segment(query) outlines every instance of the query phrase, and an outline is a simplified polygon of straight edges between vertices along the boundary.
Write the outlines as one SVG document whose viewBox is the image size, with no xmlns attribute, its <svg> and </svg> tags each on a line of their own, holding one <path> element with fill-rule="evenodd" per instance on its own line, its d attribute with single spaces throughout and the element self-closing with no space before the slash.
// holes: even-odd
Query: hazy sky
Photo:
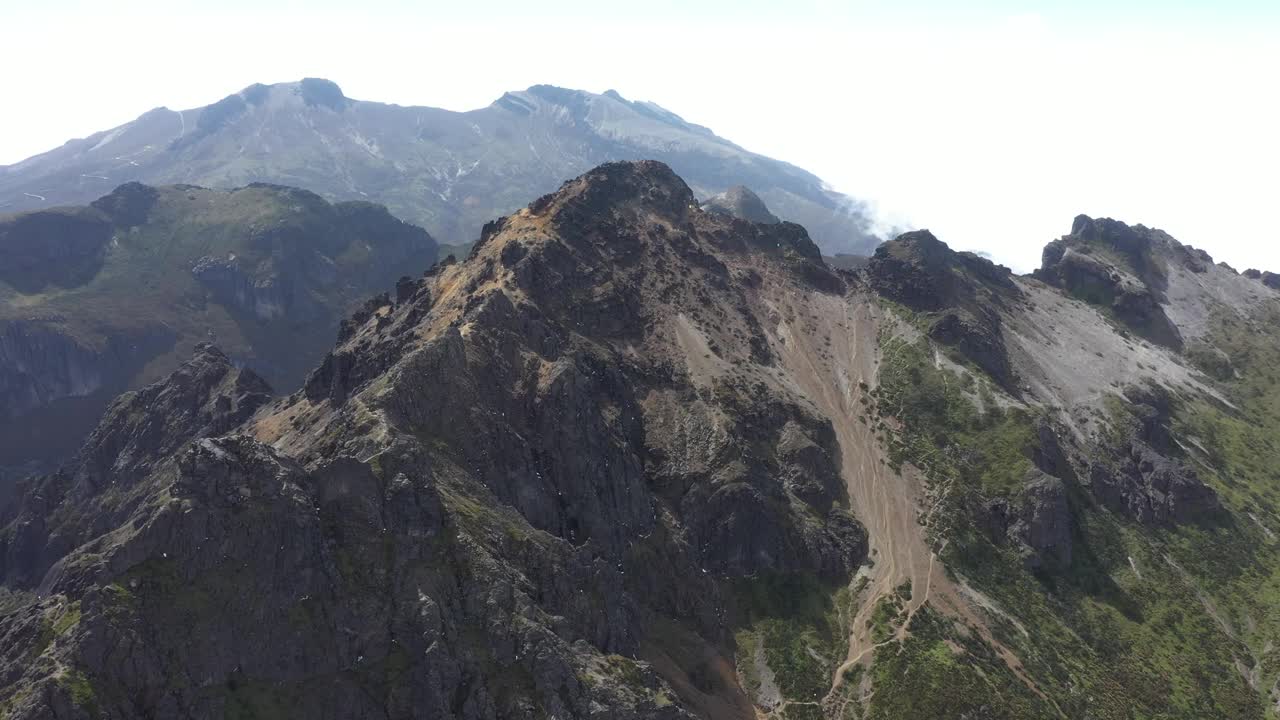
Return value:
<svg viewBox="0 0 1280 720">
<path fill-rule="evenodd" d="M 0 163 L 9 163 L 132 119 L 153 106 L 187 108 L 207 104 L 252 83 L 327 76 L 354 98 L 464 110 L 486 105 L 506 91 L 542 82 L 595 91 L 615 88 L 628 98 L 652 100 L 754 151 L 796 163 L 870 204 L 886 224 L 928 228 L 955 247 L 985 251 L 1021 271 L 1035 268 L 1043 243 L 1064 233 L 1080 212 L 1159 227 L 1236 265 L 1280 269 L 1280 29 L 1280 2 L 1135 0 L 1056 2 L 916 2 L 797 1 L 475 2 L 205 0 L 0 2 L 0 65 L 3 69 Z"/>
</svg>

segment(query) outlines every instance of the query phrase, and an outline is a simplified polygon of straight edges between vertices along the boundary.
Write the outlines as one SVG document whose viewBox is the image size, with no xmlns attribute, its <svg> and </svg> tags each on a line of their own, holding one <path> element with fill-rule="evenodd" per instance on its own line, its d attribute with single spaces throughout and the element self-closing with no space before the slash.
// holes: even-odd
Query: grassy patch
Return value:
<svg viewBox="0 0 1280 720">
<path fill-rule="evenodd" d="M 766 662 L 783 697 L 791 701 L 810 702 L 820 700 L 830 688 L 832 675 L 837 665 L 844 660 L 847 649 L 847 629 L 841 622 L 850 601 L 847 588 L 830 586 L 809 575 L 799 574 L 772 574 L 738 581 L 732 587 L 734 603 L 739 667 L 750 668 L 754 663 L 753 656 L 761 647 Z"/>
<path fill-rule="evenodd" d="M 77 625 L 81 619 L 80 604 L 78 600 L 69 604 L 63 613 L 53 626 L 53 631 L 55 635 L 60 636 L 65 634 Z"/>
<path fill-rule="evenodd" d="M 976 390 L 966 389 L 946 367 L 936 367 L 927 341 L 888 341 L 877 404 L 895 463 L 910 462 L 926 470 L 931 483 L 949 482 L 954 487 L 936 513 L 945 518 L 946 566 L 991 598 L 990 626 L 997 640 L 1017 654 L 1026 673 L 1067 718 L 1112 719 L 1267 718 L 1263 692 L 1276 683 L 1280 638 L 1280 564 L 1276 552 L 1280 524 L 1280 335 L 1262 338 L 1254 326 L 1218 322 L 1220 336 L 1211 344 L 1226 350 L 1237 374 L 1222 387 L 1236 409 L 1205 398 L 1185 398 L 1174 405 L 1174 432 L 1201 476 L 1221 493 L 1229 518 L 1175 528 L 1140 527 L 1094 507 L 1084 488 L 1068 483 L 1075 551 L 1070 565 L 1039 577 L 1027 571 L 1014 551 L 994 545 L 977 523 L 984 501 L 1013 489 L 1028 466 L 1035 416 L 1000 410 L 981 393 L 990 383 L 979 377 Z M 1038 717 L 1048 707 L 975 638 L 958 634 L 931 614 L 913 617 L 911 637 L 899 653 L 878 653 L 873 671 L 875 694 L 867 717 Z M 1114 417 L 1126 417 L 1127 405 L 1116 397 L 1107 411 Z M 1258 692 L 1244 678 L 1260 663 Z M 891 628 L 891 607 L 880 618 Z M 963 668 L 969 664 L 982 670 L 975 675 Z M 966 655 L 948 656 L 957 645 Z M 1121 439 L 1104 436 L 1104 447 Z M 990 705 L 974 705 L 980 696 Z"/>
<path fill-rule="evenodd" d="M 87 675 L 77 669 L 71 669 L 63 673 L 58 679 L 58 683 L 67 690 L 74 705 L 82 709 L 91 717 L 96 717 L 99 713 L 97 695 L 93 685 Z"/>
<path fill-rule="evenodd" d="M 1009 494 L 1019 489 L 1027 471 L 1033 466 L 1030 459 L 1035 440 L 1036 412 L 1019 408 L 1006 409 L 999 404 L 988 380 L 974 381 L 976 369 L 963 376 L 935 361 L 932 344 L 926 339 L 881 338 L 885 356 L 880 372 L 880 384 L 875 393 L 875 407 L 881 416 L 901 423 L 900 431 L 888 434 L 890 457 L 895 466 L 909 461 L 922 469 L 935 482 L 955 479 L 989 494 Z"/>
<path fill-rule="evenodd" d="M 1004 668 L 1001 660 L 979 641 L 957 635 L 948 621 L 926 606 L 913 615 L 911 634 L 901 646 L 890 645 L 878 651 L 871 672 L 873 698 L 866 717 L 872 720 L 896 720 L 902 718 L 966 718 L 970 717 L 1024 719 L 1057 717 L 1051 707 Z"/>
</svg>

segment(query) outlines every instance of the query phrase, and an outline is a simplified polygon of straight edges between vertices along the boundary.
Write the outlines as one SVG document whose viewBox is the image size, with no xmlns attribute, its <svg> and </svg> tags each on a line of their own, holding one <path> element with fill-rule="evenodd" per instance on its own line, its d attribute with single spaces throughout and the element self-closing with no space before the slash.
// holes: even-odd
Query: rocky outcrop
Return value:
<svg viewBox="0 0 1280 720">
<path fill-rule="evenodd" d="M 1143 337 L 1177 350 L 1183 349 L 1182 335 L 1162 308 L 1167 280 L 1166 257 L 1175 254 L 1189 264 L 1193 271 L 1204 272 L 1207 267 L 1200 255 L 1174 242 L 1162 233 L 1140 226 L 1132 227 L 1107 218 L 1097 220 L 1081 215 L 1074 220 L 1071 234 L 1048 244 L 1043 252 L 1041 266 L 1035 276 L 1058 287 L 1087 302 L 1107 309 L 1118 320 Z"/>
<path fill-rule="evenodd" d="M 321 78 L 305 78 L 300 81 L 298 90 L 304 102 L 309 106 L 323 107 L 338 112 L 344 110 L 350 103 L 338 85 L 332 81 Z"/>
<path fill-rule="evenodd" d="M 213 436 L 228 432 L 247 421 L 256 410 L 272 398 L 272 388 L 248 368 L 236 368 L 219 349 L 207 342 L 195 346 L 193 357 L 164 381 L 121 396 L 108 408 L 97 430 L 89 436 L 76 461 L 78 480 L 100 488 L 105 478 L 113 476 L 141 476 L 146 474 L 148 461 L 171 455 L 191 438 Z"/>
<path fill-rule="evenodd" d="M 999 545 L 1011 544 L 1019 550 L 1025 566 L 1030 570 L 1060 570 L 1070 566 L 1073 553 L 1073 518 L 1067 498 L 1067 490 L 1063 481 L 1038 469 L 1030 470 L 1019 492 L 1011 498 L 997 498 L 986 502 L 981 516 L 992 540 Z"/>
<path fill-rule="evenodd" d="M 930 325 L 928 333 L 930 338 L 953 347 L 999 382 L 1006 387 L 1012 387 L 1014 376 L 1003 340 L 1001 320 L 997 314 L 988 310 L 975 314 L 969 310 L 957 308 L 944 311 Z"/>
<path fill-rule="evenodd" d="M 117 187 L 111 193 L 93 201 L 90 205 L 108 216 L 117 229 L 127 230 L 144 224 L 149 217 L 152 209 L 160 198 L 158 189 L 136 182 L 128 182 Z"/>
<path fill-rule="evenodd" d="M 141 498 L 128 496 L 140 487 L 145 491 L 145 480 L 192 439 L 220 434 L 238 427 L 271 398 L 271 388 L 249 370 L 236 369 L 218 349 L 205 343 L 197 347 L 192 358 L 164 381 L 122 395 L 111 405 L 74 460 L 57 473 L 36 481 L 21 504 L 0 515 L 0 520 L 11 520 L 0 536 L 0 577 L 9 587 L 28 588 L 38 583 L 53 563 L 82 542 L 127 518 Z"/>
<path fill-rule="evenodd" d="M 701 206 L 704 211 L 725 214 L 754 223 L 775 224 L 781 221 L 772 214 L 762 200 L 746 186 L 737 185 L 704 201 Z"/>
<path fill-rule="evenodd" d="M 32 409 L 66 396 L 91 394 L 104 386 L 104 362 L 99 353 L 39 324 L 20 322 L 10 322 L 0 325 L 0 406 L 6 419 L 15 418 Z"/>
<path fill-rule="evenodd" d="M 206 256 L 199 259 L 191 269 L 191 274 L 212 293 L 215 299 L 221 304 L 237 310 L 259 320 L 268 321 L 284 316 L 295 308 L 294 295 L 280 274 L 273 271 L 274 262 L 258 269 L 262 275 L 257 277 L 241 267 L 236 258 L 218 258 Z M 301 320 L 309 320 L 315 309 L 309 306 Z"/>
<path fill-rule="evenodd" d="M 1258 280 L 1268 287 L 1273 289 L 1280 290 L 1280 275 L 1269 271 L 1261 271 L 1257 269 L 1251 268 L 1245 270 L 1241 275 L 1254 280 Z"/>
<path fill-rule="evenodd" d="M 0 320 L 0 466 L 39 466 L 56 458 L 66 458 L 72 453 L 96 420 L 95 415 L 151 357 L 172 347 L 176 338 L 163 327 L 141 332 L 123 333 L 99 345 L 86 345 L 45 323 Z"/>
<path fill-rule="evenodd" d="M 1157 385 L 1125 388 L 1125 396 L 1129 403 L 1124 414 L 1112 418 L 1118 438 L 1091 460 L 1089 470 L 1089 483 L 1092 492 L 1099 502 L 1113 511 L 1145 524 L 1156 525 L 1181 524 L 1205 519 L 1221 508 L 1217 493 L 1205 484 L 1193 467 L 1181 458 L 1181 452 L 1170 431 L 1174 401 L 1168 391 Z"/>
<path fill-rule="evenodd" d="M 882 295 L 926 315 L 930 337 L 954 348 L 1009 390 L 1015 387 L 1015 375 L 1005 346 L 999 309 L 1021 295 L 1008 269 L 970 253 L 956 253 L 925 229 L 903 234 L 879 247 L 868 264 L 867 275 L 872 288 Z"/>
<path fill-rule="evenodd" d="M 1181 524 L 1201 519 L 1221 507 L 1216 492 L 1205 484 L 1194 470 L 1184 462 L 1168 458 L 1141 442 L 1131 442 L 1127 454 L 1116 455 L 1107 461 L 1094 463 L 1089 471 L 1092 491 L 1101 503 L 1112 510 L 1144 524 Z"/>
</svg>

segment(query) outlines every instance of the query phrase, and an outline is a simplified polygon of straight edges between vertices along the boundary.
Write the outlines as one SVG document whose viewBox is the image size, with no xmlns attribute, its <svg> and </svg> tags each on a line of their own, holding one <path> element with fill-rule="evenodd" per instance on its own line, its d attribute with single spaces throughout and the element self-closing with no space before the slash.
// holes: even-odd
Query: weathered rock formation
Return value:
<svg viewBox="0 0 1280 720">
<path fill-rule="evenodd" d="M 1092 304 L 1106 308 L 1118 320 L 1143 337 L 1176 349 L 1182 348 L 1184 338 L 1162 308 L 1167 284 L 1165 252 L 1176 247 L 1192 271 L 1204 272 L 1206 256 L 1179 245 L 1163 233 L 1140 226 L 1132 227 L 1108 218 L 1096 220 L 1083 215 L 1075 218 L 1071 234 L 1046 245 L 1037 276 Z"/>
<path fill-rule="evenodd" d="M 725 214 L 745 220 L 758 223 L 773 224 L 781 221 L 771 213 L 763 201 L 753 192 L 745 186 L 737 185 L 704 201 L 701 206 L 704 211 Z"/>
<path fill-rule="evenodd" d="M 879 247 L 869 263 L 867 270 L 872 287 L 882 295 L 925 315 L 930 337 L 957 350 L 1007 388 L 1015 388 L 1015 376 L 1004 345 L 1000 309 L 1020 295 L 1009 270 L 971 253 L 957 253 L 938 240 L 927 229 L 903 234 Z"/>
</svg>

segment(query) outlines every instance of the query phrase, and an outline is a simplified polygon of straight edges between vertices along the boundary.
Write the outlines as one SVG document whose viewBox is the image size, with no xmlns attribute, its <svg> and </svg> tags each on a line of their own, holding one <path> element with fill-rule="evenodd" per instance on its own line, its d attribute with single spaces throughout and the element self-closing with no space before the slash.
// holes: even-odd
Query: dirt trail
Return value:
<svg viewBox="0 0 1280 720">
<path fill-rule="evenodd" d="M 878 369 L 881 310 L 871 299 L 812 294 L 793 304 L 794 298 L 778 298 L 772 305 L 778 323 L 770 329 L 779 341 L 779 354 L 789 382 L 831 420 L 842 451 L 842 471 L 847 484 L 852 510 L 868 531 L 871 566 L 866 586 L 857 596 L 846 659 L 834 672 L 831 691 L 823 703 L 837 702 L 845 672 L 859 663 L 869 663 L 877 646 L 903 641 L 909 632 L 911 618 L 925 603 L 975 629 L 994 646 L 1011 670 L 1036 692 L 1040 693 L 1013 653 L 995 641 L 982 618 L 951 579 L 928 545 L 920 519 L 922 482 L 912 469 L 896 474 L 889 466 L 886 452 L 874 435 L 872 417 L 865 424 L 858 419 L 867 410 L 860 398 L 875 387 Z M 876 644 L 869 621 L 880 599 L 888 596 L 909 579 L 913 593 L 904 608 L 905 619 L 891 638 Z"/>
</svg>

